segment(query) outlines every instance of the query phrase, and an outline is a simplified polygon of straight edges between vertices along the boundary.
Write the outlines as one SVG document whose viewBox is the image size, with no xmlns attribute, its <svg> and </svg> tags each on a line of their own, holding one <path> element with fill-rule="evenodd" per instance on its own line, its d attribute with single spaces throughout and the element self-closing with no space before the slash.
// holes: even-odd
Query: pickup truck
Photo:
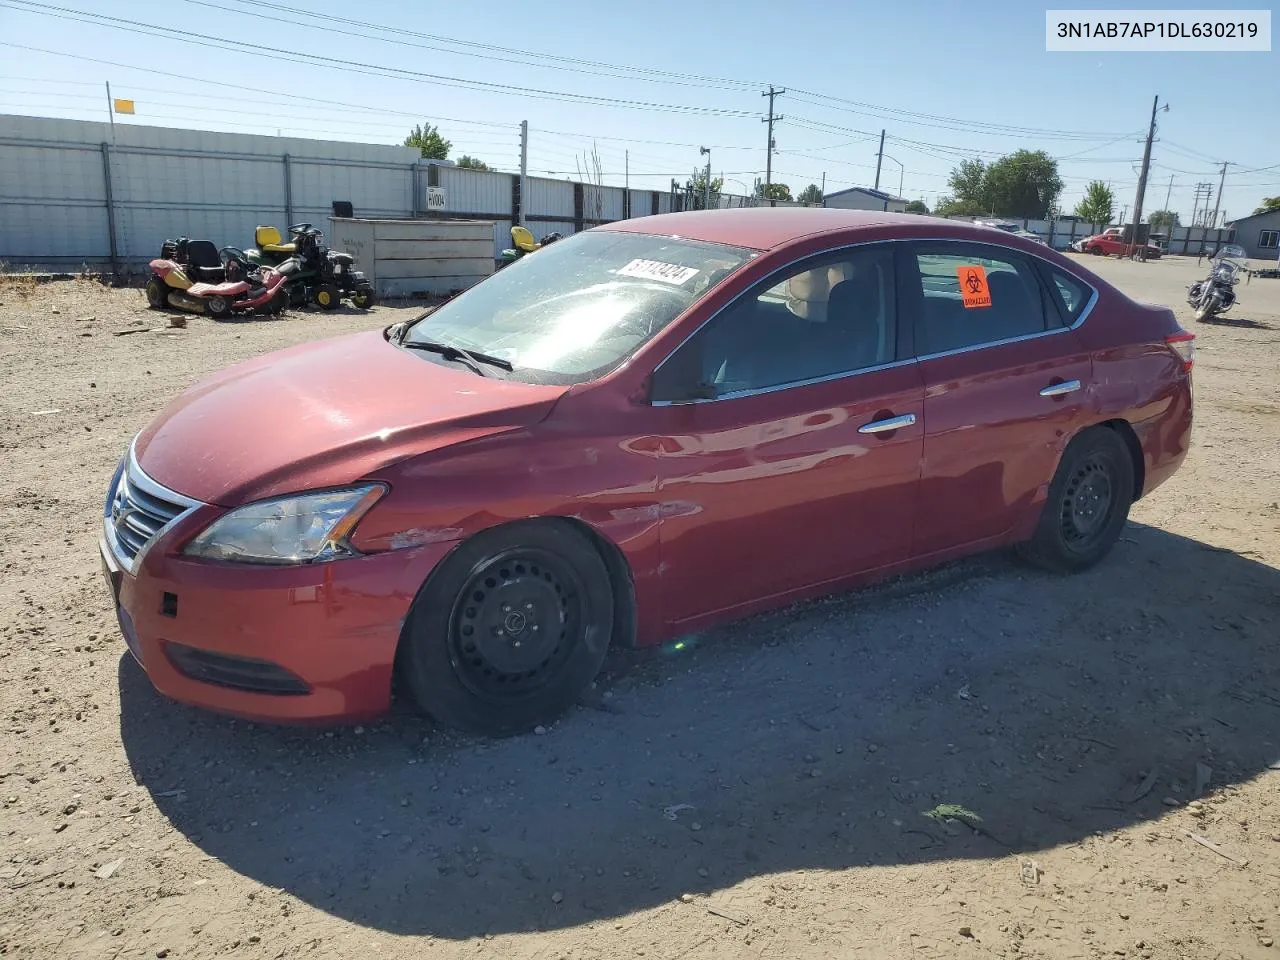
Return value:
<svg viewBox="0 0 1280 960">
<path fill-rule="evenodd" d="M 1109 228 L 1101 233 L 1084 238 L 1080 243 L 1080 251 L 1097 255 L 1123 255 L 1128 252 L 1122 228 Z M 1158 259 L 1163 252 L 1161 246 L 1148 240 L 1145 255 L 1147 259 Z"/>
</svg>

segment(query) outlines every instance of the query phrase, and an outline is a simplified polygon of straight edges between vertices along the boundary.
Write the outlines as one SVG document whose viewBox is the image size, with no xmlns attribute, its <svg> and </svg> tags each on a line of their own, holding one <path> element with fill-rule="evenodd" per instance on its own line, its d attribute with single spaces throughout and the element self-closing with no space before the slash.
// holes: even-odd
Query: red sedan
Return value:
<svg viewBox="0 0 1280 960">
<path fill-rule="evenodd" d="M 1140 304 L 1052 250 L 996 230 L 913 216 L 820 209 L 750 209 L 645 217 L 583 232 L 525 258 L 413 322 L 287 349 L 225 370 L 180 396 L 137 436 L 110 485 L 101 550 L 126 642 L 157 688 L 176 700 L 246 717 L 281 721 L 362 719 L 388 710 L 394 673 L 421 709 L 446 724 L 493 734 L 524 730 L 560 715 L 594 678 L 610 645 L 641 645 L 884 575 L 1011 543 L 1037 565 L 1062 572 L 1089 568 L 1112 549 L 1134 500 L 1166 481 L 1186 455 L 1191 427 L 1193 339 L 1166 308 Z"/>
</svg>

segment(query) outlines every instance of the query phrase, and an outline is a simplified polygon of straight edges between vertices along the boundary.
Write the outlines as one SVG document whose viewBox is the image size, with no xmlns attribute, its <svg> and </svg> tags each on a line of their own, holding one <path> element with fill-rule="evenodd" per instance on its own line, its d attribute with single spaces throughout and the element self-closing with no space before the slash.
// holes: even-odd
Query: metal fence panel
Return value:
<svg viewBox="0 0 1280 960">
<path fill-rule="evenodd" d="M 524 216 L 552 215 L 573 216 L 574 206 L 574 186 L 572 182 L 551 180 L 542 178 L 528 177 L 526 181 L 529 195 L 524 204 Z"/>
<path fill-rule="evenodd" d="M 507 174 L 458 168 L 438 165 L 439 184 L 445 191 L 445 211 L 492 216 L 505 215 L 509 220 L 512 206 L 512 177 Z M 418 206 L 419 211 L 428 212 L 426 195 L 427 179 L 425 168 L 420 179 L 421 195 Z"/>
<path fill-rule="evenodd" d="M 351 201 L 357 217 L 407 217 L 412 215 L 412 171 L 410 167 L 388 167 L 351 163 L 338 163 L 315 159 L 290 158 L 292 199 L 295 210 L 313 214 L 317 212 L 329 215 L 334 200 Z M 283 170 L 281 166 L 277 170 L 282 184 Z"/>
</svg>

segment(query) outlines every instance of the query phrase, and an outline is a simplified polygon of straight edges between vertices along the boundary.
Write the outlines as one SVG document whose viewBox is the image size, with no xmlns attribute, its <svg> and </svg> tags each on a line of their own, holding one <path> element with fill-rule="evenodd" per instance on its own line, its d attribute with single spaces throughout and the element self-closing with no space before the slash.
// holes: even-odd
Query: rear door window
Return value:
<svg viewBox="0 0 1280 960">
<path fill-rule="evenodd" d="M 978 244 L 918 244 L 908 259 L 908 269 L 914 265 L 919 294 L 916 298 L 916 355 L 925 356 L 984 345 L 1046 331 L 1047 325 L 1044 291 L 1030 263 L 1022 255 L 993 246 Z"/>
</svg>

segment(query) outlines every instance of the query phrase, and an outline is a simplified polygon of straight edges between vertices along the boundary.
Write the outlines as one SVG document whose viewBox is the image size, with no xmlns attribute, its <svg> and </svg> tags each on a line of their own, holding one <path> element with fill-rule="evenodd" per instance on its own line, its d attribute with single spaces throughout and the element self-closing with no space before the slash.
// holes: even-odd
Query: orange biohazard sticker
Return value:
<svg viewBox="0 0 1280 960">
<path fill-rule="evenodd" d="M 980 265 L 963 265 L 956 268 L 964 308 L 981 308 L 990 307 L 992 303 L 989 290 L 987 278 L 984 267 Z"/>
</svg>

